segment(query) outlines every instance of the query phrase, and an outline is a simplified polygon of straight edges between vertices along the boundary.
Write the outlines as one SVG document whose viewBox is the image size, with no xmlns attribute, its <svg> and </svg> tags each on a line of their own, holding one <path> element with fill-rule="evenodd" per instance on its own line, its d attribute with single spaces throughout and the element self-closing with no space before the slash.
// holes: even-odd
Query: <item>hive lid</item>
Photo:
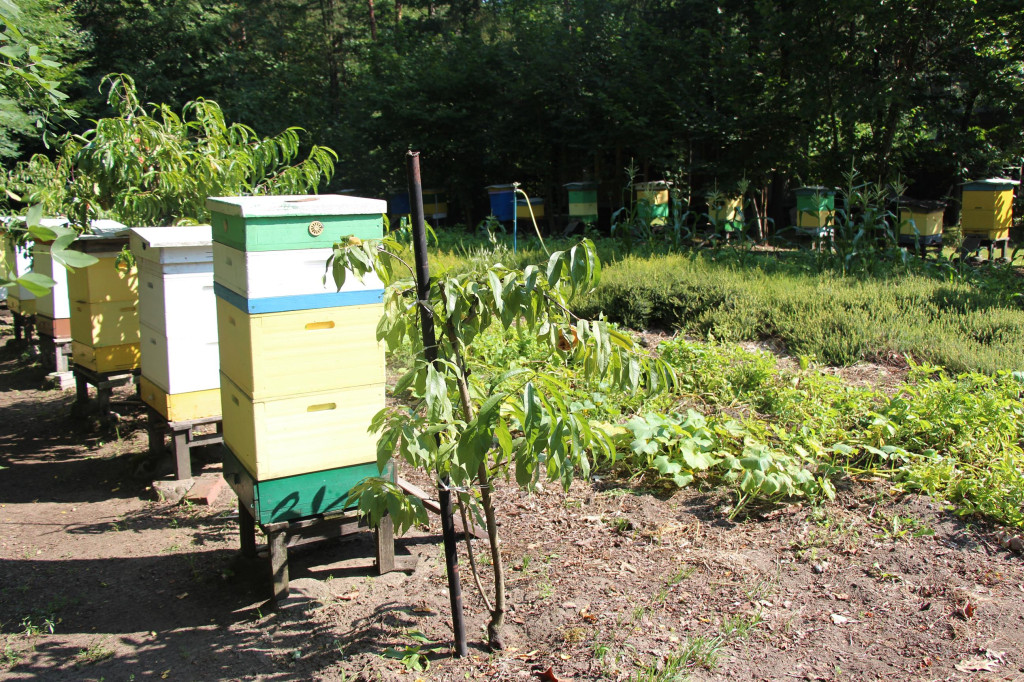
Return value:
<svg viewBox="0 0 1024 682">
<path fill-rule="evenodd" d="M 510 191 L 514 190 L 514 184 L 496 184 L 494 185 L 486 186 L 485 189 L 487 189 L 489 193 L 494 193 Z"/>
<path fill-rule="evenodd" d="M 210 211 L 247 218 L 298 216 L 327 216 L 381 214 L 387 212 L 387 204 L 385 200 L 349 196 L 331 195 L 280 195 L 274 196 L 214 197 L 207 199 L 206 206 Z"/>
<path fill-rule="evenodd" d="M 819 194 L 828 195 L 835 194 L 836 190 L 834 188 L 823 186 L 803 186 L 794 189 L 793 191 L 798 194 Z"/>
<path fill-rule="evenodd" d="M 898 205 L 921 213 L 931 213 L 945 210 L 946 205 L 946 201 L 934 200 L 918 200 L 906 197 L 900 197 L 898 201 Z"/>
<path fill-rule="evenodd" d="M 212 229 L 210 225 L 190 225 L 188 226 L 153 227 L 132 228 L 132 233 L 140 239 L 144 248 L 166 248 L 208 246 L 212 245 Z"/>
<path fill-rule="evenodd" d="M 662 190 L 667 189 L 672 186 L 673 182 L 664 180 L 656 180 L 654 181 L 634 183 L 634 189 L 641 191 Z"/>
<path fill-rule="evenodd" d="M 592 190 L 597 188 L 597 183 L 592 181 L 578 181 L 564 184 L 563 186 L 571 191 L 575 191 Z"/>
<path fill-rule="evenodd" d="M 988 179 L 978 180 L 961 183 L 964 190 L 969 191 L 1002 191 L 1009 190 L 1020 184 L 1019 181 L 1006 178 L 990 178 Z"/>
</svg>

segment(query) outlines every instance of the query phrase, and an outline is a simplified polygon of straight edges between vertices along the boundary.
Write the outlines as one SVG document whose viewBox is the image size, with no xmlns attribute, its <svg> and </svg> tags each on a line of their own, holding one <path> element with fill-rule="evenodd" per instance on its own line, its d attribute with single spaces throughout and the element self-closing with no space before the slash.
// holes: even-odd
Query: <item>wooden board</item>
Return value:
<svg viewBox="0 0 1024 682">
<path fill-rule="evenodd" d="M 169 394 L 151 381 L 143 374 L 140 378 L 140 392 L 142 400 L 153 408 L 169 422 L 185 422 L 219 416 L 221 408 L 219 388 L 202 391 L 174 394 Z"/>
<path fill-rule="evenodd" d="M 76 269 L 73 273 L 68 272 L 68 286 L 69 300 L 73 303 L 94 303 L 118 301 L 137 301 L 138 283 L 136 268 L 127 269 L 115 265 L 115 257 L 107 255 L 99 258 L 98 262 L 88 267 Z"/>
<path fill-rule="evenodd" d="M 157 262 L 142 262 L 139 271 L 139 321 L 168 338 L 188 337 L 203 342 L 217 341 L 216 315 L 216 300 L 213 289 L 213 262 L 187 264 L 189 272 L 167 273 Z"/>
<path fill-rule="evenodd" d="M 13 312 L 25 316 L 31 316 L 35 314 L 36 304 L 35 298 L 23 299 L 9 291 L 7 299 L 8 308 Z"/>
<path fill-rule="evenodd" d="M 74 363 L 98 373 L 135 370 L 139 367 L 140 360 L 139 343 L 94 348 L 80 342 L 72 341 L 72 358 Z"/>
<path fill-rule="evenodd" d="M 216 335 L 210 340 L 201 336 L 176 335 L 169 338 L 145 324 L 140 324 L 141 373 L 167 393 L 175 394 L 218 389 L 220 384 L 219 369 L 219 344 Z"/>
<path fill-rule="evenodd" d="M 55 319 L 65 319 L 70 317 L 70 309 L 68 291 L 68 270 L 60 264 L 54 262 L 50 253 L 50 244 L 36 243 L 33 247 L 33 271 L 51 278 L 57 283 L 46 296 L 37 297 L 36 312 Z"/>
<path fill-rule="evenodd" d="M 367 432 L 372 418 L 384 405 L 384 384 L 302 394 L 254 402 L 222 372 L 221 399 L 225 443 L 246 467 L 260 480 L 292 476 L 336 467 L 376 462 L 376 436 Z"/>
<path fill-rule="evenodd" d="M 257 522 L 263 525 L 317 516 L 343 510 L 343 502 L 349 490 L 366 478 L 380 475 L 376 463 L 339 467 L 269 480 L 257 479 L 228 447 L 224 447 L 223 475 L 238 497 L 240 504 L 249 510 Z M 390 462 L 383 476 L 393 480 L 393 469 Z"/>
<path fill-rule="evenodd" d="M 70 326 L 72 338 L 76 341 L 95 348 L 128 344 L 138 344 L 140 336 L 139 314 L 137 301 L 118 301 L 94 303 L 75 302 L 71 306 Z"/>
<path fill-rule="evenodd" d="M 384 349 L 376 339 L 375 330 L 384 310 L 382 304 L 340 307 L 248 316 L 222 299 L 217 300 L 217 325 L 220 336 L 220 369 L 248 396 L 257 400 L 287 395 L 384 383 Z"/>
<path fill-rule="evenodd" d="M 326 249 L 299 249 L 284 251 L 257 251 L 245 252 L 217 242 L 213 248 L 215 282 L 246 299 L 274 298 L 339 293 L 332 275 L 326 268 L 327 259 L 333 251 Z M 370 273 L 361 281 L 353 275 L 348 276 L 341 292 L 382 291 L 383 285 L 375 273 Z"/>
<path fill-rule="evenodd" d="M 373 304 L 382 303 L 384 290 L 341 291 L 337 293 L 250 299 L 246 298 L 215 282 L 213 291 L 217 297 L 229 303 L 238 310 L 250 314 L 265 314 Z"/>
<path fill-rule="evenodd" d="M 71 338 L 70 323 L 70 319 L 66 318 L 61 319 L 57 319 L 41 314 L 37 313 L 35 317 L 36 328 L 38 333 L 55 339 L 67 339 Z"/>
<path fill-rule="evenodd" d="M 130 247 L 138 262 L 147 261 L 161 265 L 196 263 L 207 263 L 212 261 L 212 229 L 210 225 L 155 227 L 134 228 L 131 230 Z"/>
</svg>

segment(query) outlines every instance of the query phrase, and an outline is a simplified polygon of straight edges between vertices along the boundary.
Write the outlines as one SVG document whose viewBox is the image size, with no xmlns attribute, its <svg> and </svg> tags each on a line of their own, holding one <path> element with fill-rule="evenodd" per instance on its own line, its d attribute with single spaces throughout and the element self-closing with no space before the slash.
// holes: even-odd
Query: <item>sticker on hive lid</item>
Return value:
<svg viewBox="0 0 1024 682">
<path fill-rule="evenodd" d="M 362 239 L 379 239 L 383 234 L 383 214 L 386 210 L 386 202 L 382 200 L 338 195 L 305 196 L 215 197 L 207 200 L 207 207 L 212 213 L 213 241 L 244 251 L 276 251 L 315 248 L 327 249 L 342 238 L 351 234 Z"/>
</svg>

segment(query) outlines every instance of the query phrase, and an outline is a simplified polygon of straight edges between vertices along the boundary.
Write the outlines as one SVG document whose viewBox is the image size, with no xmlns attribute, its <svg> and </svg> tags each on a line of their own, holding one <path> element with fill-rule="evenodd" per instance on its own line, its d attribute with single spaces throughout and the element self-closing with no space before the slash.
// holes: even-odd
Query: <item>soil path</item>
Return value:
<svg viewBox="0 0 1024 682">
<path fill-rule="evenodd" d="M 836 503 L 819 508 L 792 505 L 741 523 L 726 522 L 721 509 L 728 497 L 692 489 L 667 497 L 598 480 L 527 497 L 507 486 L 497 489 L 511 604 L 506 651 L 492 654 L 481 646 L 485 610 L 462 561 L 471 656 L 452 660 L 448 603 L 436 524 L 399 540 L 397 553 L 418 557 L 414 572 L 374 575 L 370 534 L 299 553 L 291 560 L 295 598 L 278 610 L 269 605 L 269 576 L 265 562 L 240 563 L 234 500 L 228 491 L 211 507 L 189 507 L 156 501 L 144 475 L 146 445 L 141 408 L 130 391 L 117 394 L 118 427 L 105 432 L 69 416 L 73 393 L 40 389 L 43 373 L 32 355 L 4 344 L 10 337 L 9 314 L 0 310 L 0 679 L 21 680 L 526 680 L 855 680 L 1024 679 L 1024 564 L 933 500 L 892 494 L 880 481 L 846 485 Z M 412 632 L 419 632 L 438 644 L 417 646 Z M 654 661 L 668 661 L 669 669 L 642 671 Z"/>
</svg>

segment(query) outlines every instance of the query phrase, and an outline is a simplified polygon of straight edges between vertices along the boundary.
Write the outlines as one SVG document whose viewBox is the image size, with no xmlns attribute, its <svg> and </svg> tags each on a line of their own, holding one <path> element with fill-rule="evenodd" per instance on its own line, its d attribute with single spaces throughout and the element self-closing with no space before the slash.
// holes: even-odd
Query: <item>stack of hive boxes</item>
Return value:
<svg viewBox="0 0 1024 682">
<path fill-rule="evenodd" d="M 220 415 L 219 360 L 215 297 L 213 291 L 213 260 L 210 225 L 189 226 L 136 228 L 132 230 L 131 246 L 139 271 L 141 367 L 140 390 L 142 399 L 170 422 L 185 422 Z"/>
<path fill-rule="evenodd" d="M 333 245 L 350 234 L 362 239 L 381 238 L 386 201 L 343 196 L 323 196 L 210 198 L 207 205 L 212 213 L 214 274 L 220 353 L 222 421 L 225 447 L 224 477 L 259 524 L 276 523 L 340 510 L 347 491 L 364 478 L 377 475 L 375 437 L 367 431 L 372 418 L 384 405 L 384 354 L 375 332 L 383 311 L 383 287 L 372 274 L 362 282 L 350 275 L 339 293 L 325 267 Z"/>
<path fill-rule="evenodd" d="M 100 374 L 133 371 L 139 367 L 139 345 L 138 280 L 136 267 L 116 263 L 122 248 L 129 243 L 129 229 L 102 230 L 93 225 L 94 234 L 80 236 L 72 247 L 98 258 L 98 263 L 68 273 L 68 293 L 70 301 L 70 322 L 73 360 L 76 365 Z"/>
</svg>

